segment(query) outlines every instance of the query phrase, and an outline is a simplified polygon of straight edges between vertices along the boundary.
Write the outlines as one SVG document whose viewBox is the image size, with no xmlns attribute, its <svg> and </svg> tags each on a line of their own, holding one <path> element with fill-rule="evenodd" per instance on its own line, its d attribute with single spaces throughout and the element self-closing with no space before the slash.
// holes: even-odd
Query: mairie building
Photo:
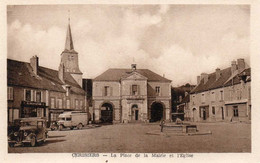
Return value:
<svg viewBox="0 0 260 163">
<path fill-rule="evenodd" d="M 147 69 L 137 69 L 136 64 L 132 64 L 130 69 L 109 69 L 100 75 L 93 79 L 93 119 L 97 122 L 127 123 L 130 122 L 153 122 L 163 120 L 169 121 L 171 112 L 171 81 Z"/>
</svg>

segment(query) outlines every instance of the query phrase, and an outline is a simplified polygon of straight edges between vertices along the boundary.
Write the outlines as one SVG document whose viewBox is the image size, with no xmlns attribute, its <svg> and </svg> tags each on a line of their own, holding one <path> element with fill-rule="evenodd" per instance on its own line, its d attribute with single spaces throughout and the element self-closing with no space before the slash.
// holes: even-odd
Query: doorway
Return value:
<svg viewBox="0 0 260 163">
<path fill-rule="evenodd" d="M 131 110 L 132 114 L 132 118 L 130 119 L 137 121 L 139 120 L 139 110 L 138 105 L 134 104 L 134 106 L 133 104 Z"/>
<path fill-rule="evenodd" d="M 101 122 L 106 123 L 112 123 L 113 121 L 113 107 L 112 105 L 108 103 L 104 103 L 101 108 Z"/>
<path fill-rule="evenodd" d="M 221 107 L 222 115 L 222 120 L 224 120 L 224 109 L 225 108 Z"/>
<path fill-rule="evenodd" d="M 156 122 L 161 120 L 162 118 L 163 120 L 163 112 L 164 114 L 163 109 L 163 105 L 161 103 L 155 102 L 152 104 L 151 111 L 151 117 L 150 122 Z"/>
<path fill-rule="evenodd" d="M 135 120 L 139 120 L 138 119 L 139 110 L 135 110 Z"/>
</svg>

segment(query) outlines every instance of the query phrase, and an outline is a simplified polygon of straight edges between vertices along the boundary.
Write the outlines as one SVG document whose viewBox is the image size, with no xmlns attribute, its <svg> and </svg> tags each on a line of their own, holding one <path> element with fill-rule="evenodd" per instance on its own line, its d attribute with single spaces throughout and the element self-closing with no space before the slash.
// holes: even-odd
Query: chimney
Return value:
<svg viewBox="0 0 260 163">
<path fill-rule="evenodd" d="M 231 71 L 233 75 L 234 73 L 237 69 L 236 61 L 232 61 L 231 64 Z"/>
<path fill-rule="evenodd" d="M 208 80 L 208 74 L 206 73 L 202 73 L 201 76 L 201 80 L 204 79 L 204 84 L 206 84 Z"/>
<path fill-rule="evenodd" d="M 131 64 L 132 71 L 135 71 L 136 69 L 136 64 Z"/>
<path fill-rule="evenodd" d="M 201 77 L 199 76 L 197 76 L 197 85 L 199 85 L 201 80 Z"/>
<path fill-rule="evenodd" d="M 64 74 L 65 70 L 64 72 L 65 67 L 64 69 L 64 64 L 60 64 L 58 74 L 59 79 L 63 82 L 64 82 Z"/>
<path fill-rule="evenodd" d="M 237 59 L 237 63 L 238 71 L 239 73 L 243 71 L 245 68 L 245 63 L 244 59 L 240 58 L 241 59 Z"/>
<path fill-rule="evenodd" d="M 38 62 L 39 60 L 36 54 L 35 57 L 34 55 L 31 59 L 30 57 L 30 64 L 32 68 L 34 73 L 37 75 L 38 75 L 38 67 L 39 63 Z"/>
<path fill-rule="evenodd" d="M 221 74 L 220 73 L 220 69 L 218 67 L 216 70 L 216 80 L 218 80 L 220 78 Z"/>
</svg>

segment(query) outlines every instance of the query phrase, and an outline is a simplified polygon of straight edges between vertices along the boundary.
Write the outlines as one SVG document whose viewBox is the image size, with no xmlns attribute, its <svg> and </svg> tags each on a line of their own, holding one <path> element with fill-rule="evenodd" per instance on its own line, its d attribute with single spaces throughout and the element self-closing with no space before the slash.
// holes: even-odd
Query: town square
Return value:
<svg viewBox="0 0 260 163">
<path fill-rule="evenodd" d="M 251 124 L 253 109 L 252 100 L 250 49 L 249 43 L 250 5 L 104 5 L 87 5 L 7 5 L 7 25 L 8 31 L 7 62 L 7 135 L 8 153 L 144 153 L 252 153 Z"/>
</svg>

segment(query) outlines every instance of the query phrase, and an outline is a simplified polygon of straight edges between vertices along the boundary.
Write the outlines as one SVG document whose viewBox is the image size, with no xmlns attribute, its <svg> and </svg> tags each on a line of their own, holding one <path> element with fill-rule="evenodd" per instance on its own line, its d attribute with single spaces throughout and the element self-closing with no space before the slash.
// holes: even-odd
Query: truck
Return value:
<svg viewBox="0 0 260 163">
<path fill-rule="evenodd" d="M 58 126 L 59 126 L 59 130 L 62 130 L 64 128 L 70 128 L 71 130 L 75 128 L 80 129 L 86 125 L 88 124 L 88 113 L 79 111 L 72 111 L 68 112 L 65 112 L 59 115 Z"/>
</svg>

